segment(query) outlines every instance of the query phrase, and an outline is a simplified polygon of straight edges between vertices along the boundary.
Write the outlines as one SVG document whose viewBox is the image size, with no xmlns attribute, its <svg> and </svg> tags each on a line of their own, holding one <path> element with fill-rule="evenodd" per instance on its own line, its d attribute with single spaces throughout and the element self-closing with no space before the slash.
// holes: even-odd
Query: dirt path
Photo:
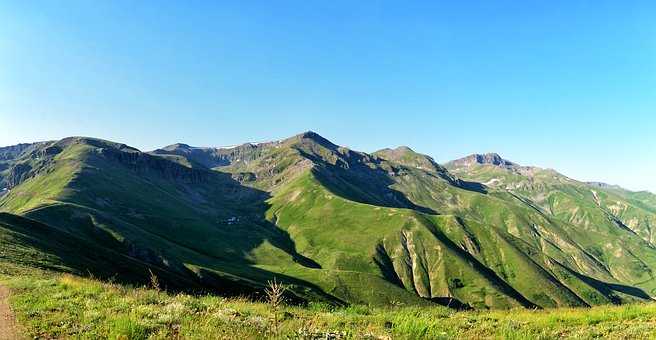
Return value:
<svg viewBox="0 0 656 340">
<path fill-rule="evenodd" d="M 0 340 L 10 340 L 19 339 L 17 331 L 17 326 L 15 317 L 9 307 L 7 300 L 9 296 L 9 289 L 3 286 L 0 286 Z"/>
</svg>

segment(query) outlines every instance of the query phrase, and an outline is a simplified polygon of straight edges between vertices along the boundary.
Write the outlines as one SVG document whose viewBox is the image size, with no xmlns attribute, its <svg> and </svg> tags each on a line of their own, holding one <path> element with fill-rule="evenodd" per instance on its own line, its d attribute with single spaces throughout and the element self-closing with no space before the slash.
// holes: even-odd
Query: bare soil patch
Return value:
<svg viewBox="0 0 656 340">
<path fill-rule="evenodd" d="M 9 289 L 3 286 L 0 286 L 0 340 L 12 340 L 20 338 L 17 331 L 17 325 L 15 317 L 8 304 L 8 298 L 10 293 Z"/>
</svg>

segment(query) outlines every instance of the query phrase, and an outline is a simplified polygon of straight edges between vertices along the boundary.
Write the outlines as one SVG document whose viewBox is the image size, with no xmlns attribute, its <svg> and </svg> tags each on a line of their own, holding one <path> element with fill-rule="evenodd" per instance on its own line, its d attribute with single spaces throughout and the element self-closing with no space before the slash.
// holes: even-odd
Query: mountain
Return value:
<svg viewBox="0 0 656 340">
<path fill-rule="evenodd" d="M 584 182 L 587 184 L 593 187 L 597 187 L 605 189 L 610 189 L 623 190 L 627 190 L 620 186 L 606 183 L 602 182 Z"/>
<path fill-rule="evenodd" d="M 39 146 L 39 143 L 30 144 L 26 143 L 5 147 L 0 147 L 0 189 L 4 192 L 11 183 L 9 182 L 19 181 L 16 178 L 20 169 L 14 169 L 13 174 L 10 170 L 21 155 L 25 154 L 29 154 L 31 158 L 36 158 L 39 156 L 29 152 Z"/>
<path fill-rule="evenodd" d="M 13 260 L 34 259 L 35 265 L 133 282 L 144 282 L 152 269 L 170 289 L 210 290 L 219 294 L 258 294 L 272 277 L 292 285 L 293 298 L 303 301 L 320 300 L 335 304 L 352 303 L 425 305 L 435 303 L 464 308 L 495 308 L 581 306 L 649 300 L 656 294 L 656 239 L 651 229 L 656 223 L 656 199 L 654 195 L 600 187 L 572 180 L 554 171 L 521 166 L 493 154 L 472 156 L 443 165 L 406 147 L 382 150 L 369 154 L 342 147 L 311 131 L 278 141 L 219 148 L 175 144 L 147 153 L 123 144 L 80 136 L 8 150 L 1 181 L 9 188 L 0 201 L 0 242 L 16 251 L 6 256 Z"/>
<path fill-rule="evenodd" d="M 374 155 L 387 160 L 398 163 L 405 166 L 438 172 L 444 172 L 444 168 L 438 164 L 429 156 L 417 153 L 408 147 L 406 146 L 401 146 L 394 149 L 383 149 L 374 153 Z"/>
<path fill-rule="evenodd" d="M 653 235 L 653 230 L 656 225 L 656 220 L 653 215 L 656 204 L 656 196 L 647 192 L 632 192 L 618 186 L 595 182 L 581 182 L 567 177 L 551 169 L 515 165 L 511 167 L 487 163 L 464 166 L 458 160 L 445 164 L 450 172 L 462 178 L 483 183 L 486 187 L 509 192 L 530 202 L 544 213 L 564 219 L 577 225 L 584 224 L 584 226 L 615 225 L 632 232 L 653 246 L 656 240 Z"/>
<path fill-rule="evenodd" d="M 447 167 L 471 167 L 477 165 L 492 165 L 511 168 L 518 166 L 517 164 L 502 158 L 501 156 L 495 153 L 487 153 L 485 154 L 473 154 L 463 158 L 452 161 L 446 164 Z"/>
</svg>

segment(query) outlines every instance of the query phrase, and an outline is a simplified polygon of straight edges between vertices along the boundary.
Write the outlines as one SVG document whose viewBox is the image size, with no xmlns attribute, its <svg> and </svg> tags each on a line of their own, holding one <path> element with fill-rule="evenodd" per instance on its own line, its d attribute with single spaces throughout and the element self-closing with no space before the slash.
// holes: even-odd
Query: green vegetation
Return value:
<svg viewBox="0 0 656 340">
<path fill-rule="evenodd" d="M 338 146 L 311 131 L 282 141 L 224 149 L 194 148 L 179 143 L 147 154 L 121 144 L 89 138 L 71 138 L 3 151 L 1 178 L 12 189 L 0 198 L 0 243 L 14 252 L 4 258 L 30 266 L 114 280 L 123 284 L 142 285 L 150 282 L 152 270 L 162 288 L 194 294 L 210 292 L 227 298 L 235 296 L 263 297 L 268 282 L 275 278 L 289 287 L 287 298 L 300 303 L 325 303 L 335 307 L 349 305 L 434 307 L 439 304 L 460 308 L 491 309 L 574 307 L 651 301 L 656 292 L 655 195 L 578 182 L 550 170 L 519 166 L 497 156 L 479 158 L 494 164 L 458 161 L 444 166 L 405 147 L 368 154 Z"/>
<path fill-rule="evenodd" d="M 267 301 L 255 302 L 240 298 L 225 298 L 209 295 L 193 295 L 167 292 L 141 286 L 128 286 L 65 274 L 40 271 L 0 263 L 0 283 L 12 288 L 11 304 L 28 337 L 52 338 L 169 339 L 173 338 L 198 339 L 242 339 L 275 338 L 292 338 L 313 339 L 331 337 L 335 338 L 406 339 L 429 338 L 438 339 L 465 338 L 546 339 L 572 338 L 641 339 L 656 336 L 656 304 L 539 310 L 515 309 L 508 311 L 456 311 L 442 306 L 418 307 L 400 305 L 385 307 L 358 305 L 339 307 L 318 303 L 302 306 L 282 305 L 278 311 L 279 319 L 276 333 L 274 326 L 275 311 Z"/>
</svg>

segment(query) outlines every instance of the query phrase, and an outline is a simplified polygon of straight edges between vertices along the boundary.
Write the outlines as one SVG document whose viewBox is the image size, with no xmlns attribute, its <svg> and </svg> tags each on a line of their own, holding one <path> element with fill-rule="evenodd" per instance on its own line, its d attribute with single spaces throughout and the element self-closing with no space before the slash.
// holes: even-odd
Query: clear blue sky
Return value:
<svg viewBox="0 0 656 340">
<path fill-rule="evenodd" d="M 83 134 L 122 142 L 147 150 L 177 142 L 207 147 L 281 138 L 312 129 L 339 144 L 366 151 L 404 144 L 443 161 L 475 152 L 497 152 L 518 163 L 554 168 L 580 180 L 602 180 L 635 189 L 656 189 L 656 2 L 652 1 L 293 1 L 70 1 L 1 1 L 0 7 L 0 146 Z"/>
</svg>

